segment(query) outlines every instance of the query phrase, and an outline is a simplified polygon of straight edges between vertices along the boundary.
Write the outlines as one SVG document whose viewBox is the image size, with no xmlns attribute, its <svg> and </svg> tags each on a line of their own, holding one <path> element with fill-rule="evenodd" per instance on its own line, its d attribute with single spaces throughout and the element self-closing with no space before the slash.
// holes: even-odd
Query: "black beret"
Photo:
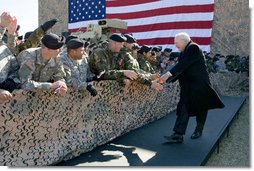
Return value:
<svg viewBox="0 0 254 171">
<path fill-rule="evenodd" d="M 156 52 L 160 52 L 162 50 L 158 47 L 154 47 L 153 46 L 152 51 Z"/>
<path fill-rule="evenodd" d="M 124 42 L 128 39 L 120 34 L 115 34 L 117 33 L 113 34 L 108 38 L 110 39 L 117 42 Z"/>
<path fill-rule="evenodd" d="M 147 52 L 146 53 L 150 51 L 151 51 L 152 47 L 146 46 L 148 45 L 144 45 L 140 48 L 139 53 Z"/>
<path fill-rule="evenodd" d="M 72 39 L 68 41 L 66 45 L 68 49 L 76 49 L 82 47 L 84 47 L 84 41 L 83 43 L 80 39 L 76 38 L 74 39 Z"/>
<path fill-rule="evenodd" d="M 129 43 L 136 43 L 137 42 L 135 38 L 130 34 L 125 34 L 123 35 L 127 38 L 126 42 Z"/>
<path fill-rule="evenodd" d="M 48 48 L 51 49 L 57 49 L 61 48 L 64 44 L 65 42 L 65 38 L 63 36 L 59 36 L 55 34 L 51 33 L 47 33 L 49 34 L 44 35 L 41 40 L 41 41 L 43 44 L 44 45 Z"/>
<path fill-rule="evenodd" d="M 140 48 L 140 46 L 136 43 L 132 46 L 132 50 L 139 50 Z"/>
<path fill-rule="evenodd" d="M 32 31 L 28 32 L 26 32 L 24 36 L 24 40 L 27 40 L 32 33 L 34 32 Z"/>
<path fill-rule="evenodd" d="M 165 47 L 164 52 L 172 52 L 172 49 L 170 48 L 166 48 Z"/>
<path fill-rule="evenodd" d="M 79 37 L 74 35 L 70 35 L 66 37 L 66 39 L 65 43 L 67 44 L 71 39 L 75 39 Z"/>
</svg>

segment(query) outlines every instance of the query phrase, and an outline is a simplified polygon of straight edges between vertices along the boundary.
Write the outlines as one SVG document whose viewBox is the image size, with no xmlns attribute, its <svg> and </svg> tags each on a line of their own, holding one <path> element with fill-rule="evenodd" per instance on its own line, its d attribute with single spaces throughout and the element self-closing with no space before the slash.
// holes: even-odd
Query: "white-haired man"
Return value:
<svg viewBox="0 0 254 171">
<path fill-rule="evenodd" d="M 191 135 L 191 139 L 199 138 L 202 134 L 203 129 L 206 119 L 208 110 L 216 108 L 223 108 L 224 105 L 219 97 L 215 91 L 211 86 L 203 53 L 198 44 L 192 42 L 190 36 L 186 33 L 182 32 L 175 35 L 175 45 L 180 52 L 180 56 L 176 65 L 169 71 L 162 76 L 161 77 L 161 83 L 166 81 L 169 77 L 171 79 L 167 81 L 172 81 L 179 80 L 180 88 L 180 99 L 177 106 L 177 110 L 176 114 L 177 116 L 175 124 L 173 129 L 174 133 L 170 136 L 165 136 L 165 137 L 169 143 L 183 143 L 183 135 L 185 134 L 190 115 L 191 116 L 196 116 L 196 120 L 197 124 L 194 133 Z"/>
</svg>

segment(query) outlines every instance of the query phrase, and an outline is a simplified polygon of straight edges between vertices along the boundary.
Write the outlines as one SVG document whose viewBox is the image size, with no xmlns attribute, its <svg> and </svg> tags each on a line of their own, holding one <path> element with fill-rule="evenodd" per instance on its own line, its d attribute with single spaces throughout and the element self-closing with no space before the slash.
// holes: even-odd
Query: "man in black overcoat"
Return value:
<svg viewBox="0 0 254 171">
<path fill-rule="evenodd" d="M 172 82 L 178 80 L 179 80 L 180 90 L 180 99 L 178 103 L 176 112 L 177 116 L 175 124 L 173 129 L 174 133 L 170 136 L 165 136 L 165 137 L 169 143 L 183 143 L 183 135 L 185 134 L 190 115 L 191 116 L 196 116 L 196 120 L 197 124 L 194 132 L 191 136 L 191 139 L 199 138 L 202 134 L 203 128 L 206 120 L 208 109 L 223 108 L 224 105 L 219 97 L 213 88 L 211 87 L 204 55 L 198 44 L 194 43 L 190 38 L 190 36 L 186 33 L 178 33 L 175 37 L 175 44 L 180 52 L 180 56 L 176 65 L 168 72 L 161 76 L 160 81 L 162 84 L 166 81 Z"/>
</svg>

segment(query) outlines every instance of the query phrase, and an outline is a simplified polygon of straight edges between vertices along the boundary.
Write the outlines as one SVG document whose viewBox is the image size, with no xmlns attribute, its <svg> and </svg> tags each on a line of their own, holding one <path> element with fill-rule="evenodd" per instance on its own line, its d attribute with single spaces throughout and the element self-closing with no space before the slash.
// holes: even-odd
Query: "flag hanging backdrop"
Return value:
<svg viewBox="0 0 254 171">
<path fill-rule="evenodd" d="M 124 20 L 128 23 L 128 29 L 123 32 L 132 33 L 140 45 L 162 46 L 164 48 L 168 47 L 173 49 L 173 51 L 177 51 L 174 45 L 174 35 L 180 32 L 187 32 L 190 36 L 192 40 L 200 45 L 203 51 L 210 52 L 210 48 L 214 10 L 214 0 L 69 0 L 69 15 L 68 30 L 71 32 L 75 32 L 91 23 L 96 23 L 101 19 L 109 19 L 116 18 Z"/>
</svg>

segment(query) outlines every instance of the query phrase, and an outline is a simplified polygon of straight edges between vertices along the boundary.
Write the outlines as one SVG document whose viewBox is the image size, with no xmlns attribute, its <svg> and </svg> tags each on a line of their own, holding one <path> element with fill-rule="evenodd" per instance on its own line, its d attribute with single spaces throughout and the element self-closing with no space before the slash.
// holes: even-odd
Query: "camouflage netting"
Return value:
<svg viewBox="0 0 254 171">
<path fill-rule="evenodd" d="M 114 81 L 102 81 L 94 85 L 98 91 L 98 95 L 94 97 L 90 96 L 87 91 L 85 95 L 71 90 L 65 97 L 60 97 L 44 91 L 28 92 L 20 90 L 14 93 L 14 97 L 11 102 L 0 105 L 1 114 L 0 115 L 0 140 L 0 165 L 14 166 L 53 165 L 63 160 L 67 160 L 86 152 L 90 151 L 99 145 L 104 144 L 121 135 L 132 130 L 162 117 L 175 109 L 179 94 L 178 83 L 167 85 L 164 91 L 158 92 L 140 84 L 133 85 L 128 88 L 123 87 Z"/>
<path fill-rule="evenodd" d="M 98 94 L 95 98 L 87 93 L 83 94 L 70 90 L 65 97 L 60 97 L 44 91 L 28 92 L 21 90 L 14 92 L 14 97 L 12 101 L 4 104 L 0 104 L 0 165 L 13 166 L 34 166 L 53 165 L 62 161 L 73 158 L 91 150 L 98 146 L 106 143 L 125 133 L 161 118 L 170 112 L 174 110 L 179 99 L 179 87 L 177 82 L 165 85 L 164 91 L 158 92 L 140 84 L 134 84 L 128 88 L 123 87 L 114 81 L 102 81 L 95 84 Z M 227 95 L 232 95 L 233 92 L 240 92 L 248 93 L 248 77 L 244 77 L 243 74 L 230 73 L 216 74 L 211 74 L 211 82 L 215 85 L 216 89 L 220 94 Z M 235 93 L 234 95 L 242 95 L 244 94 Z"/>
</svg>

